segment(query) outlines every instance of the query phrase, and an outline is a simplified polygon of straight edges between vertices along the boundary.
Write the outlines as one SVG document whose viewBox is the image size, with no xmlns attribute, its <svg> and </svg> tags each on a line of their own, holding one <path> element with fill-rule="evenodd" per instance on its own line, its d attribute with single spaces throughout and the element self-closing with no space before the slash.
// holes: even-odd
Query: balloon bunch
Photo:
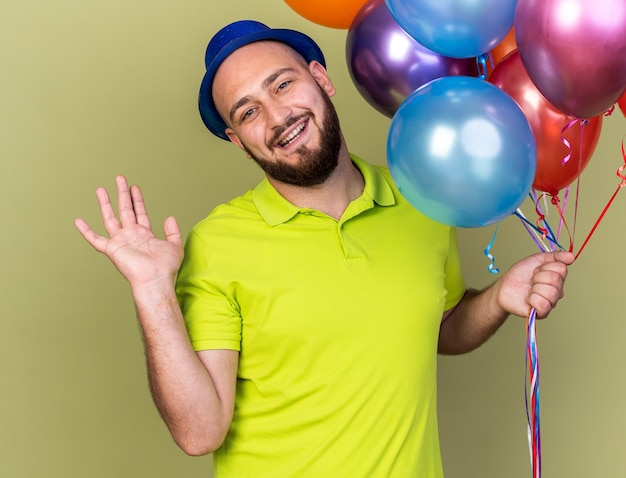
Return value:
<svg viewBox="0 0 626 478">
<path fill-rule="evenodd" d="M 387 32 L 399 27 L 420 45 L 446 58 L 464 60 L 488 56 L 486 80 L 506 95 L 487 97 L 487 89 L 467 86 L 473 83 L 447 73 L 412 91 L 393 115 L 387 146 L 389 167 L 402 192 L 418 210 L 438 221 L 461 227 L 477 227 L 495 223 L 517 210 L 531 188 L 556 196 L 578 178 L 592 157 L 600 135 L 603 116 L 626 92 L 626 5 L 623 0 L 602 0 L 592 4 L 583 0 L 568 0 L 566 7 L 561 0 L 384 0 L 398 27 L 387 26 Z M 349 65 L 359 91 L 369 84 L 358 76 L 371 49 L 362 52 L 351 47 L 358 44 L 361 25 L 370 21 L 366 11 L 369 5 L 380 7 L 381 1 L 370 0 L 357 15 L 348 34 Z M 513 114 L 517 105 L 531 129 L 512 123 L 500 123 L 493 110 Z M 475 134 L 471 143 L 464 141 L 463 128 L 480 118 L 484 126 Z M 387 52 L 384 59 L 395 66 L 395 50 L 388 41 L 377 50 Z M 373 88 L 368 88 L 369 95 L 361 93 L 371 103 L 373 98 L 386 98 Z M 500 155 L 494 155 L 495 137 L 504 147 Z M 406 77 L 423 65 L 415 62 L 407 70 Z M 364 78 L 383 78 L 385 73 L 378 73 Z M 378 58 L 374 65 L 381 69 L 385 64 Z M 535 144 L 535 151 L 525 146 L 527 141 Z M 467 82 L 462 95 L 459 89 L 463 80 Z M 445 144 L 450 155 L 441 157 Z M 439 91 L 439 99 L 432 97 L 434 90 Z M 512 106 L 504 97 L 515 99 Z M 396 72 L 393 79 L 404 78 Z"/>
<path fill-rule="evenodd" d="M 512 214 L 519 216 L 542 250 L 562 248 L 546 221 L 539 199 L 549 196 L 560 214 L 559 232 L 565 226 L 564 210 L 570 185 L 578 179 L 594 153 L 601 132 L 603 119 L 617 106 L 626 117 L 626 4 L 625 0 L 364 0 L 320 1 L 284 0 L 297 12 L 316 23 L 337 28 L 347 28 L 346 59 L 352 80 L 362 97 L 379 112 L 391 118 L 387 141 L 387 161 L 393 177 L 403 195 L 418 210 L 437 221 L 457 227 L 478 227 L 496 223 Z M 530 400 L 527 407 L 533 478 L 541 477 L 538 376 L 534 310 L 528 318 L 527 355 L 531 383 Z M 622 148 L 624 163 L 618 170 L 620 183 L 580 250 L 579 255 L 621 187 L 626 186 L 626 150 Z M 520 205 L 530 195 L 539 216 L 536 227 L 521 214 Z M 557 196 L 565 190 L 565 202 Z M 570 251 L 574 240 L 570 234 Z"/>
</svg>

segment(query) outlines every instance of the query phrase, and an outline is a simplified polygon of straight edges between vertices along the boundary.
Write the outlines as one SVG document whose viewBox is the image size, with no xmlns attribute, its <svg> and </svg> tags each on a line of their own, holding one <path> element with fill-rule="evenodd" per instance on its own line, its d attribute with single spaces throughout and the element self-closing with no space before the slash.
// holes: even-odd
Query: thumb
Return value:
<svg viewBox="0 0 626 478">
<path fill-rule="evenodd" d="M 546 254 L 546 262 L 551 261 L 556 261 L 561 262 L 567 265 L 570 265 L 574 263 L 576 256 L 572 252 L 564 251 L 557 251 L 551 252 Z"/>
<path fill-rule="evenodd" d="M 172 216 L 168 216 L 164 221 L 163 230 L 164 230 L 165 238 L 167 241 L 178 246 L 182 246 L 182 239 L 179 226 L 176 219 Z"/>
</svg>

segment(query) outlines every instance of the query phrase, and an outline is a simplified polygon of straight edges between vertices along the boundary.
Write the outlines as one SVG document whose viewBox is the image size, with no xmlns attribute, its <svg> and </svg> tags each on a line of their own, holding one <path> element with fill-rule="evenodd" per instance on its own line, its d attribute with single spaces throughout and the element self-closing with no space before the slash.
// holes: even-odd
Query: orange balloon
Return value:
<svg viewBox="0 0 626 478">
<path fill-rule="evenodd" d="M 487 60 L 487 77 L 489 77 L 496 65 L 502 61 L 507 55 L 517 50 L 517 46 L 513 27 L 501 42 L 496 45 L 490 52 L 491 60 Z"/>
<path fill-rule="evenodd" d="M 491 55 L 493 60 L 496 65 L 510 53 L 517 50 L 517 44 L 515 38 L 514 29 L 512 28 L 503 40 L 491 50 Z"/>
<path fill-rule="evenodd" d="M 523 111 L 529 122 L 535 138 L 537 149 L 537 167 L 533 185 L 535 189 L 554 195 L 571 183 L 580 175 L 591 158 L 599 139 L 602 123 L 602 115 L 591 118 L 583 127 L 579 119 L 559 111 L 545 99 L 530 79 L 517 51 L 510 54 L 497 65 L 488 80 L 497 86 L 514 98 Z M 569 148 L 564 144 L 563 138 L 570 144 Z M 563 164 L 569 153 L 569 159 Z"/>
<path fill-rule="evenodd" d="M 301 16 L 315 23 L 328 27 L 342 29 L 348 29 L 352 21 L 360 9 L 368 0 L 285 0 L 285 3 Z"/>
<path fill-rule="evenodd" d="M 626 92 L 625 92 L 618 101 L 618 105 L 624 116 L 626 117 Z"/>
</svg>

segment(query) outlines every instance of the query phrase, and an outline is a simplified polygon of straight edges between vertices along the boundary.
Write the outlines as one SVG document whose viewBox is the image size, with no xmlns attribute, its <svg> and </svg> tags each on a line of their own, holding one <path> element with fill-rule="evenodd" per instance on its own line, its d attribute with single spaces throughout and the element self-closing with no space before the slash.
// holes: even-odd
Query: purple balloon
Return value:
<svg viewBox="0 0 626 478">
<path fill-rule="evenodd" d="M 392 117 L 401 104 L 413 91 L 434 79 L 446 76 L 478 76 L 478 69 L 475 58 L 448 58 L 424 47 L 404 31 L 394 19 L 384 0 L 370 0 L 362 7 L 353 20 L 348 32 L 346 44 L 346 58 L 351 77 L 358 91 L 369 104 L 388 117 Z"/>
<path fill-rule="evenodd" d="M 530 78 L 546 99 L 562 112 L 580 118 L 590 118 L 603 113 L 614 105 L 626 89 L 626 2 L 622 0 L 519 0 L 515 11 L 514 25 L 516 40 L 520 56 Z"/>
</svg>

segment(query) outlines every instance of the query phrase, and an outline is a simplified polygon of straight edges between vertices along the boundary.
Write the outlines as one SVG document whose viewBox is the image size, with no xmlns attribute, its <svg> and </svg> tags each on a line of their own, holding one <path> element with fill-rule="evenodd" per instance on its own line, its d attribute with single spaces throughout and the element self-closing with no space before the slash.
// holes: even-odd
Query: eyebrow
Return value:
<svg viewBox="0 0 626 478">
<path fill-rule="evenodd" d="M 275 80 L 283 74 L 287 72 L 296 72 L 295 68 L 290 67 L 286 67 L 278 70 L 273 73 L 266 78 L 262 83 L 262 88 L 265 89 L 271 85 Z M 238 100 L 231 108 L 229 112 L 229 117 L 232 123 L 235 123 L 234 118 L 236 111 L 247 103 L 252 99 L 252 95 L 246 95 Z"/>
</svg>

